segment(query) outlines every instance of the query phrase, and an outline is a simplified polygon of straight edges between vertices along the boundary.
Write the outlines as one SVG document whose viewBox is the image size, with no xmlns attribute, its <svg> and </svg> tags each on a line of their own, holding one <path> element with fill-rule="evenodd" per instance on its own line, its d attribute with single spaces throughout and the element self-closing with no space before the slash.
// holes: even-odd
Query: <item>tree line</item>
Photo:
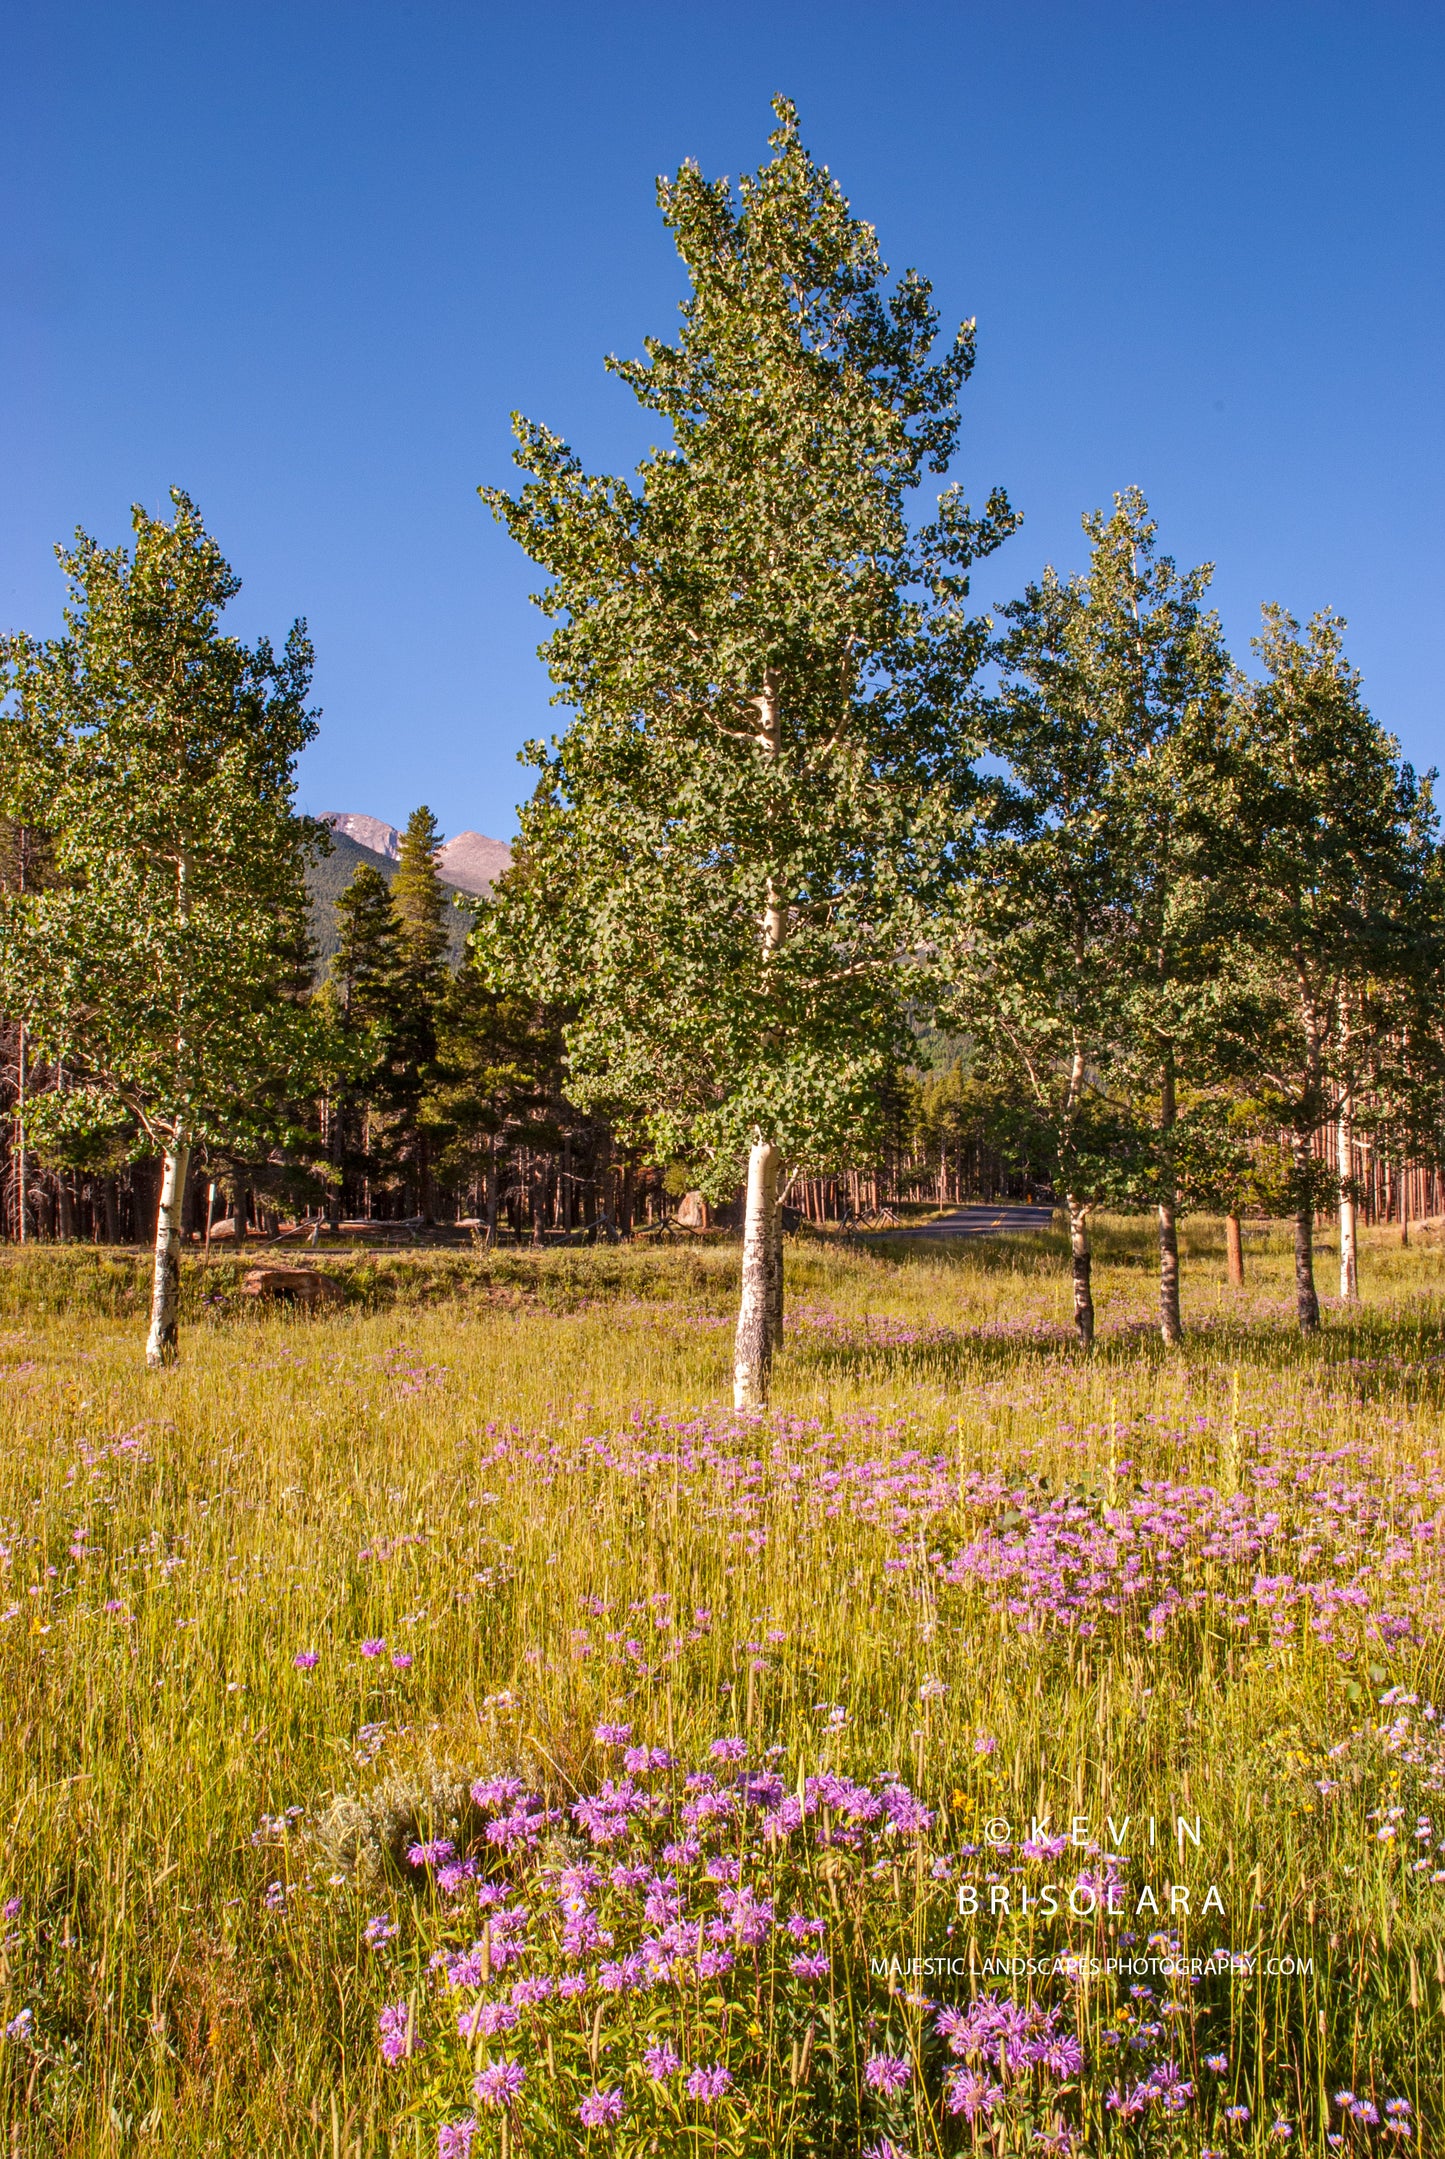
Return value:
<svg viewBox="0 0 1445 2159">
<path fill-rule="evenodd" d="M 495 1229 L 508 1139 L 531 1134 L 565 1212 L 611 1162 L 667 1166 L 719 1202 L 744 1192 L 735 1402 L 761 1407 L 782 1322 L 782 1199 L 793 1186 L 878 1157 L 909 1099 L 916 1130 L 951 1113 L 1067 1209 L 1078 1338 L 1094 1338 L 1089 1221 L 1100 1207 L 1148 1208 L 1157 1220 L 1160 1333 L 1182 1339 L 1178 1219 L 1189 1208 L 1292 1218 L 1300 1326 L 1319 1325 L 1312 1239 L 1319 1210 L 1339 1203 L 1350 1295 L 1356 1163 L 1435 1160 L 1442 1120 L 1441 855 L 1432 793 L 1369 710 L 1337 616 L 1264 608 L 1253 671 L 1231 661 L 1202 567 L 1179 571 L 1137 489 L 1085 518 L 1087 568 L 1043 577 L 989 616 L 973 609 L 970 580 L 1020 522 L 1000 487 L 974 512 L 955 483 L 910 517 L 912 491 L 953 462 L 975 325 L 943 340 L 926 280 L 896 277 L 780 99 L 770 161 L 734 186 L 685 165 L 658 193 L 689 282 L 677 339 L 608 366 L 671 437 L 628 478 L 590 475 L 559 435 L 517 415 L 518 491 L 480 493 L 544 574 L 545 657 L 569 722 L 524 753 L 536 772 L 514 860 L 451 971 L 430 813 L 412 817 L 393 888 L 364 868 L 340 901 L 340 950 L 318 989 L 304 938 L 305 866 L 326 835 L 294 811 L 294 762 L 314 731 L 304 624 L 276 651 L 227 638 L 219 620 L 236 580 L 184 494 L 168 523 L 135 512 L 132 551 L 76 539 L 64 635 L 6 640 L 4 804 L 12 860 L 0 914 L 0 1001 L 27 1056 L 56 1079 L 25 1105 L 27 1143 L 59 1160 L 107 1149 L 159 1157 L 151 1361 L 174 1355 L 178 1219 L 191 1154 L 314 1181 L 336 1217 L 383 1202 L 423 1217 L 460 1195 Z M 919 1074 L 927 1039 L 954 1046 L 940 1073 Z"/>
</svg>

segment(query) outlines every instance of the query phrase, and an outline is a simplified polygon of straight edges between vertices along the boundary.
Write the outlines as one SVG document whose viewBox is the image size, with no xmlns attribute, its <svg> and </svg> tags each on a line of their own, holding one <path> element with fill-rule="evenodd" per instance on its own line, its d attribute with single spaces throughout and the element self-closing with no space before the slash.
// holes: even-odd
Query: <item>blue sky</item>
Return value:
<svg viewBox="0 0 1445 2159">
<path fill-rule="evenodd" d="M 1079 512 L 1139 483 L 1180 561 L 1214 560 L 1226 632 L 1243 658 L 1263 599 L 1343 611 L 1373 707 L 1419 764 L 1445 763 L 1440 691 L 1445 22 L 1440 5 L 1095 3 L 917 4 L 531 5 L 221 0 L 9 0 L 0 236 L 0 624 L 44 631 L 57 623 L 61 584 L 50 550 L 77 525 L 119 540 L 133 499 L 159 509 L 172 482 L 188 488 L 246 583 L 232 617 L 246 634 L 310 618 L 324 721 L 301 774 L 305 807 L 362 809 L 396 821 L 427 799 L 445 827 L 511 836 L 522 739 L 552 727 L 529 567 L 478 504 L 477 483 L 507 479 L 513 406 L 556 427 L 592 469 L 628 469 L 647 446 L 645 423 L 600 360 L 671 330 L 681 275 L 653 203 L 653 177 L 693 155 L 711 176 L 760 163 L 776 91 L 799 101 L 806 140 L 878 229 L 887 260 L 931 276 L 945 318 L 978 317 L 979 349 L 957 474 L 974 500 L 1003 483 L 1027 521 L 975 583 L 984 604 L 1008 597 L 1046 561 L 1079 564 Z"/>
</svg>

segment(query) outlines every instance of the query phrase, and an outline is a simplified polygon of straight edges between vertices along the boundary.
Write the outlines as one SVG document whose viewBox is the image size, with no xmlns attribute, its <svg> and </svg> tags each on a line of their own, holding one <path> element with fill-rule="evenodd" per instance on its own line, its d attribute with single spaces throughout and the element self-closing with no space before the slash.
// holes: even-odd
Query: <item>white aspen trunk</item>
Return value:
<svg viewBox="0 0 1445 2159">
<path fill-rule="evenodd" d="M 783 1257 L 778 1188 L 779 1150 L 773 1142 L 758 1135 L 750 1148 L 746 1194 L 741 1292 L 734 1356 L 734 1403 L 737 1410 L 761 1410 L 767 1407 L 772 1359 L 783 1323 Z M 774 669 L 766 669 L 761 690 L 751 701 L 759 717 L 755 745 L 765 764 L 774 765 L 781 753 L 780 681 Z M 764 982 L 787 933 L 787 902 L 770 875 L 766 880 L 760 932 L 761 965 Z"/>
<path fill-rule="evenodd" d="M 1356 1204 L 1352 1179 L 1353 1141 L 1350 1107 L 1347 1100 L 1340 1109 L 1337 1138 L 1340 1182 L 1339 1217 L 1340 1247 L 1340 1294 L 1342 1301 L 1348 1304 L 1359 1303 Z"/>
<path fill-rule="evenodd" d="M 497 1240 L 499 1188 L 498 1136 L 495 1132 L 489 1136 L 487 1157 L 483 1177 L 485 1224 L 484 1241 L 487 1249 L 495 1248 Z"/>
<path fill-rule="evenodd" d="M 1180 1299 L 1180 1283 L 1177 1229 L 1177 1199 L 1172 1162 L 1168 1156 L 1175 1120 L 1175 1075 L 1171 1052 L 1165 1064 L 1161 1094 L 1160 1127 L 1166 1154 L 1166 1188 L 1158 1206 L 1158 1235 L 1160 1259 L 1160 1326 L 1162 1338 L 1166 1345 L 1177 1346 L 1183 1339 Z"/>
<path fill-rule="evenodd" d="M 743 1412 L 767 1408 L 772 1349 L 771 1275 L 777 1205 L 778 1150 L 769 1140 L 757 1139 L 750 1148 L 745 1212 L 741 1296 L 734 1355 L 734 1407 Z"/>
<path fill-rule="evenodd" d="M 175 1362 L 178 1354 L 179 1262 L 180 1220 L 189 1160 L 189 1142 L 179 1134 L 165 1157 L 161 1191 L 157 1215 L 150 1328 L 146 1348 L 147 1368 L 156 1369 Z"/>
<path fill-rule="evenodd" d="M 1303 1333 L 1313 1333 L 1319 1329 L 1320 1316 L 1313 1269 L 1313 1209 L 1310 1197 L 1310 1179 L 1312 1166 L 1308 1139 L 1296 1133 L 1292 1143 L 1297 1191 L 1294 1225 L 1294 1249 L 1298 1324 Z"/>
<path fill-rule="evenodd" d="M 26 1030 L 22 1021 L 18 1027 L 17 1102 L 16 1133 L 17 1166 L 18 1242 L 24 1246 L 28 1237 L 27 1218 L 28 1198 L 26 1174 L 25 1101 L 26 1061 Z"/>
<path fill-rule="evenodd" d="M 1095 1333 L 1095 1316 L 1091 1283 L 1091 1255 L 1088 1224 L 1088 1204 L 1073 1194 L 1066 1195 L 1069 1220 L 1073 1290 L 1074 1323 L 1081 1347 L 1092 1349 Z"/>
<path fill-rule="evenodd" d="M 1298 1324 L 1303 1334 L 1317 1331 L 1321 1320 L 1314 1276 L 1314 1214 L 1313 1195 L 1314 1165 L 1310 1135 L 1297 1129 L 1292 1133 L 1291 1148 L 1295 1187 L 1294 1249 Z M 1301 1106 L 1315 1106 L 1317 1118 L 1321 1095 L 1322 1039 L 1315 1009 L 1306 1007 L 1306 1087 Z"/>
</svg>

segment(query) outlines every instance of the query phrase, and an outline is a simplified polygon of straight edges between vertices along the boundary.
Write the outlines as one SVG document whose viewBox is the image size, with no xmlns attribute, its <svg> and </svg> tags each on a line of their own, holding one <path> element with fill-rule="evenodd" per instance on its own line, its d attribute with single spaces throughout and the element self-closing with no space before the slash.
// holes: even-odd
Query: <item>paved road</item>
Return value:
<svg viewBox="0 0 1445 2159">
<path fill-rule="evenodd" d="M 872 1236 L 927 1238 L 931 1239 L 985 1236 L 1010 1232 L 1043 1230 L 1050 1226 L 1054 1210 L 1046 1205 L 1001 1202 L 995 1205 L 968 1205 L 934 1221 L 861 1234 Z"/>
</svg>

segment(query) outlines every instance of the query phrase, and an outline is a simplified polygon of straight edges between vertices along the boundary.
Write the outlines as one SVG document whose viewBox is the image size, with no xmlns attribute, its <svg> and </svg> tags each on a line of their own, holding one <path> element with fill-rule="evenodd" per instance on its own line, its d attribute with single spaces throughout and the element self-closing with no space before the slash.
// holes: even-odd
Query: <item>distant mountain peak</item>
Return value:
<svg viewBox="0 0 1445 2159">
<path fill-rule="evenodd" d="M 449 882 L 465 891 L 480 894 L 489 892 L 495 882 L 511 865 L 511 850 L 507 844 L 473 831 L 464 831 L 445 841 L 439 851 L 438 859 L 442 874 Z"/>
<path fill-rule="evenodd" d="M 350 838 L 360 845 L 393 861 L 399 858 L 400 834 L 397 828 L 374 817 L 362 813 L 328 812 L 322 814 L 320 821 Z"/>
<path fill-rule="evenodd" d="M 486 894 L 511 864 L 511 850 L 507 844 L 468 829 L 445 841 L 438 852 L 438 866 L 446 883 L 471 894 Z M 364 848 L 393 862 L 399 858 L 401 835 L 397 827 L 364 813 L 326 812 L 320 820 Z"/>
</svg>

